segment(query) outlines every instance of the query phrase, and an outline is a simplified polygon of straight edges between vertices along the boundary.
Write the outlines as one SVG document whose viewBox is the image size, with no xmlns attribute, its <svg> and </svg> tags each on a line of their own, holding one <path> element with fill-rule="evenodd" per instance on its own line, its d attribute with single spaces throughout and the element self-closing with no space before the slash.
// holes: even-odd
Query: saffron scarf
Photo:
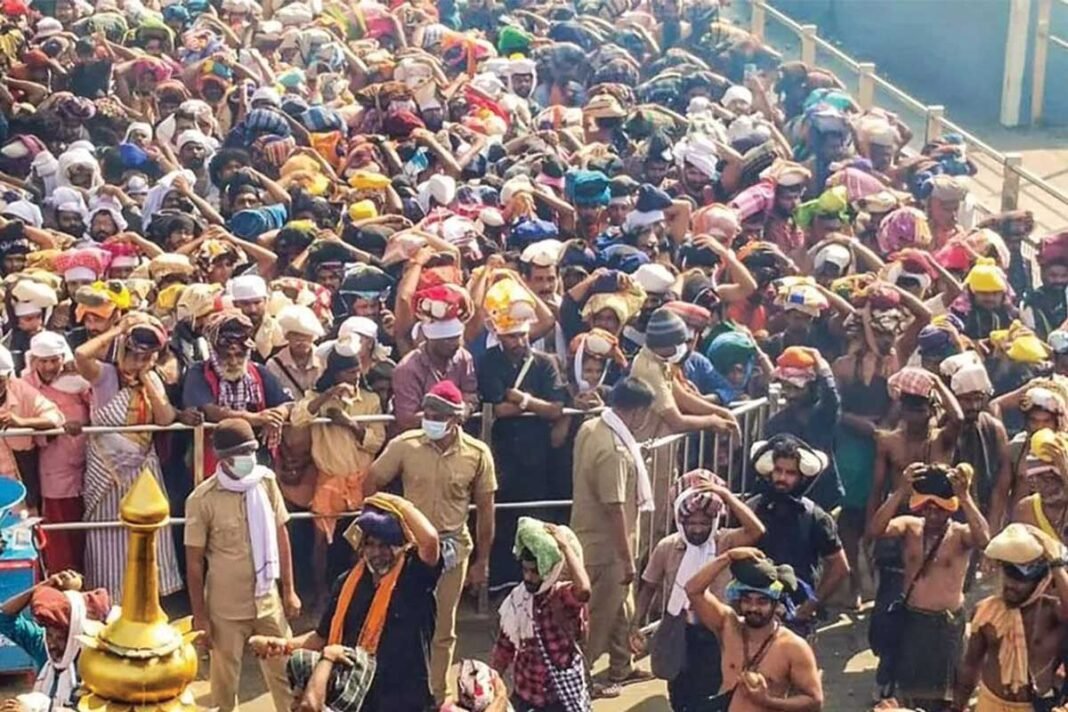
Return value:
<svg viewBox="0 0 1068 712">
<path fill-rule="evenodd" d="M 359 634 L 357 645 L 371 655 L 375 654 L 383 631 L 388 610 L 396 584 L 406 560 L 405 552 L 398 556 L 392 568 L 383 576 L 374 595 L 370 609 Z M 348 574 L 340 592 L 337 607 L 331 620 L 328 639 L 328 645 L 341 644 L 345 619 L 356 590 L 367 568 L 366 562 L 361 560 Z"/>
</svg>

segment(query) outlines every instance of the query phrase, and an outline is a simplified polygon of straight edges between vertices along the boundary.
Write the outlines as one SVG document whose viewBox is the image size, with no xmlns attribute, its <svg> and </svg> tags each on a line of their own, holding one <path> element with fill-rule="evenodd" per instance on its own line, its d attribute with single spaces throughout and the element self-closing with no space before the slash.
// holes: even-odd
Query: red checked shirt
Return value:
<svg viewBox="0 0 1068 712">
<path fill-rule="evenodd" d="M 549 592 L 534 599 L 534 621 L 550 659 L 555 667 L 562 669 L 571 665 L 580 640 L 585 636 L 587 620 L 585 603 L 576 600 L 572 583 L 559 583 Z M 503 673 L 514 661 L 514 693 L 526 703 L 536 708 L 545 707 L 557 701 L 549 676 L 549 670 L 535 638 L 521 641 L 518 652 L 510 639 L 500 632 L 492 652 L 492 667 Z"/>
</svg>

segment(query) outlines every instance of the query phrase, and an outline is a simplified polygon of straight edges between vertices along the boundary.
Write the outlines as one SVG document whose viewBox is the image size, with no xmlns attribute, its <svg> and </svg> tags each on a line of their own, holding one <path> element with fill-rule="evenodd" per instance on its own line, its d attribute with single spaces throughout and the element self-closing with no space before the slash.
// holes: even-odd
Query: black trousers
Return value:
<svg viewBox="0 0 1068 712">
<path fill-rule="evenodd" d="M 686 662 L 681 672 L 668 683 L 669 699 L 673 712 L 708 712 L 713 709 L 711 700 L 717 695 L 722 684 L 721 651 L 717 636 L 703 625 L 687 624 L 686 629 Z"/>
</svg>

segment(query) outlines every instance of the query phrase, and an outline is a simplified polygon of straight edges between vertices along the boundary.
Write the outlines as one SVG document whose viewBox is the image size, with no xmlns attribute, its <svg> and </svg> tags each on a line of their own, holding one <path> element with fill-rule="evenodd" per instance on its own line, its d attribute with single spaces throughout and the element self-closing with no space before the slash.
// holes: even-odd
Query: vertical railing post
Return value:
<svg viewBox="0 0 1068 712">
<path fill-rule="evenodd" d="M 193 460 L 194 484 L 198 485 L 203 482 L 204 476 L 205 425 L 201 424 L 194 427 L 193 432 Z"/>
<path fill-rule="evenodd" d="M 858 63 L 858 70 L 859 74 L 858 83 L 858 101 L 862 109 L 869 110 L 874 107 L 874 89 L 875 91 L 874 77 L 877 66 L 873 63 L 868 62 Z"/>
<path fill-rule="evenodd" d="M 925 142 L 929 143 L 941 137 L 942 129 L 942 123 L 945 113 L 945 107 L 941 105 L 929 105 L 926 110 L 926 121 Z"/>
<path fill-rule="evenodd" d="M 816 40 L 818 29 L 816 25 L 810 24 L 800 25 L 801 33 L 800 37 L 801 49 L 801 61 L 811 68 L 815 65 L 816 55 Z"/>
<path fill-rule="evenodd" d="M 752 0 L 751 7 L 751 16 L 750 33 L 757 39 L 763 41 L 765 36 L 765 29 L 766 17 L 765 4 L 766 0 Z"/>
<path fill-rule="evenodd" d="M 1050 24 L 1052 0 L 1039 0 L 1038 2 L 1033 61 L 1031 97 L 1031 124 L 1035 125 L 1041 123 L 1043 115 L 1049 39 L 1050 39 Z"/>
<path fill-rule="evenodd" d="M 1020 153 L 1005 153 L 1005 163 L 1003 167 L 1001 202 L 1001 212 L 1016 210 L 1019 204 L 1020 176 L 1016 169 L 1022 165 L 1022 157 Z"/>
</svg>

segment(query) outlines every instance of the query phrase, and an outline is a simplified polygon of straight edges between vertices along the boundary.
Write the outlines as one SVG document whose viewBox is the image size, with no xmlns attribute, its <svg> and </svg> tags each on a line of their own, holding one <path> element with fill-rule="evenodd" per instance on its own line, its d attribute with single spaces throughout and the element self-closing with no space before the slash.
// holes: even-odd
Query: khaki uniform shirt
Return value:
<svg viewBox="0 0 1068 712">
<path fill-rule="evenodd" d="M 636 469 L 628 451 L 617 439 L 600 417 L 586 420 L 579 429 L 574 447 L 573 482 L 573 505 L 570 525 L 582 545 L 586 565 L 605 566 L 616 562 L 618 558 L 612 533 L 609 527 L 609 505 L 624 504 L 624 517 L 629 524 L 632 550 L 636 547 L 636 535 L 638 514 L 637 501 Z"/>
<path fill-rule="evenodd" d="M 488 445 L 460 431 L 452 444 L 442 453 L 421 430 L 409 430 L 392 440 L 371 467 L 370 474 L 378 488 L 382 488 L 400 475 L 405 498 L 412 502 L 442 534 L 456 534 L 462 543 L 470 545 L 470 536 L 466 529 L 469 507 L 475 495 L 496 492 L 497 486 L 493 457 Z"/>
<path fill-rule="evenodd" d="M 654 400 L 649 410 L 649 417 L 639 430 L 633 432 L 635 439 L 639 442 L 671 434 L 663 418 L 663 412 L 676 404 L 673 393 L 674 371 L 676 367 L 660 359 L 645 346 L 635 356 L 631 370 L 631 376 L 642 380 L 649 385 L 654 394 Z"/>
<path fill-rule="evenodd" d="M 276 590 L 259 598 L 255 597 L 255 573 L 244 493 L 231 492 L 221 488 L 214 476 L 199 484 L 186 501 L 186 524 L 184 530 L 184 542 L 187 547 L 204 548 L 207 564 L 205 591 L 207 609 L 211 618 L 227 620 L 249 620 L 273 614 L 280 606 L 280 598 Z M 273 474 L 261 480 L 260 486 L 266 488 L 275 516 L 275 522 L 278 527 L 284 526 L 290 518 Z"/>
</svg>

